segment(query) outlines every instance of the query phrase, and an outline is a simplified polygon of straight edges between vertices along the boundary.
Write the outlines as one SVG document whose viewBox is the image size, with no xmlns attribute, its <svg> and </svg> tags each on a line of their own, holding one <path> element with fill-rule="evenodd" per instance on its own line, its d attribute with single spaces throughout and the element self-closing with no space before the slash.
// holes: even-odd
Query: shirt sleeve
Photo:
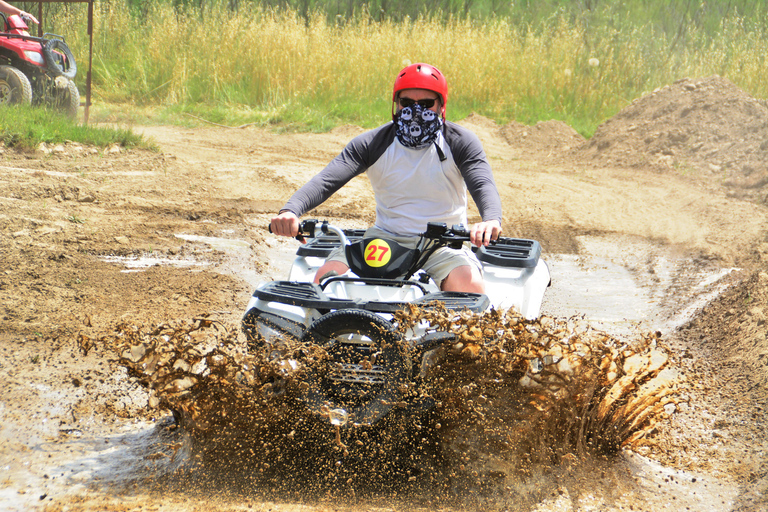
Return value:
<svg viewBox="0 0 768 512">
<path fill-rule="evenodd" d="M 299 217 L 305 213 L 320 205 L 354 177 L 365 172 L 370 165 L 370 151 L 371 143 L 375 138 L 380 129 L 376 129 L 362 134 L 356 137 L 319 173 L 292 195 L 281 211 L 290 211 Z"/>
<path fill-rule="evenodd" d="M 492 173 L 492 169 L 479 139 L 473 132 L 451 122 L 447 127 L 446 134 L 456 164 L 460 171 L 469 192 L 478 208 L 483 221 L 497 220 L 501 224 L 502 216 L 502 209 L 500 196 Z"/>
</svg>

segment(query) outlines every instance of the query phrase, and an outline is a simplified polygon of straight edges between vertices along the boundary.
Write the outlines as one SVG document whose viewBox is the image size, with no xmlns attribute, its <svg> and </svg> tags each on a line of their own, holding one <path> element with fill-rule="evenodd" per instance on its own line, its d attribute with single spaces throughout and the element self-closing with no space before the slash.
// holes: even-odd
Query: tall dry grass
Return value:
<svg viewBox="0 0 768 512">
<path fill-rule="evenodd" d="M 200 112 L 217 111 L 222 118 L 236 111 L 265 122 L 292 122 L 320 128 L 342 121 L 374 126 L 387 118 L 390 91 L 396 71 L 410 62 L 427 61 L 439 67 L 450 79 L 449 118 L 459 119 L 474 111 L 504 123 L 513 119 L 528 123 L 551 118 L 564 120 L 588 136 L 601 121 L 611 116 L 634 98 L 680 78 L 721 74 L 757 97 L 768 98 L 768 23 L 731 17 L 724 21 L 715 35 L 690 27 L 684 41 L 671 41 L 648 25 L 590 26 L 553 15 L 536 26 L 520 27 L 501 17 L 484 20 L 426 18 L 376 21 L 366 16 L 330 19 L 319 13 L 304 19 L 295 11 L 276 11 L 254 8 L 234 13 L 224 8 L 178 11 L 168 4 L 149 4 L 147 17 L 138 18 L 117 3 L 97 3 L 93 70 L 95 98 L 98 102 L 162 106 Z M 75 29 L 67 36 L 82 64 L 87 50 L 84 9 L 74 9 L 62 14 L 56 25 Z"/>
</svg>

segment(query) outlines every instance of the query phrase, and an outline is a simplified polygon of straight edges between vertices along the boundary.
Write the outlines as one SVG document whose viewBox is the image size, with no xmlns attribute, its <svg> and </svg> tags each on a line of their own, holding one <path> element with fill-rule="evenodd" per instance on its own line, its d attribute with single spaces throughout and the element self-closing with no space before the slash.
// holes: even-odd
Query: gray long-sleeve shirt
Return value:
<svg viewBox="0 0 768 512">
<path fill-rule="evenodd" d="M 467 223 L 467 189 L 477 205 L 483 220 L 502 220 L 501 202 L 486 155 L 478 138 L 470 130 L 448 121 L 434 144 L 422 149 L 412 149 L 404 146 L 396 139 L 394 123 L 389 123 L 355 137 L 328 166 L 294 194 L 282 210 L 288 210 L 299 216 L 319 205 L 354 177 L 366 171 L 371 182 L 376 199 L 376 226 L 394 235 L 418 235 L 424 231 L 428 222 L 444 222 L 449 225 Z"/>
</svg>

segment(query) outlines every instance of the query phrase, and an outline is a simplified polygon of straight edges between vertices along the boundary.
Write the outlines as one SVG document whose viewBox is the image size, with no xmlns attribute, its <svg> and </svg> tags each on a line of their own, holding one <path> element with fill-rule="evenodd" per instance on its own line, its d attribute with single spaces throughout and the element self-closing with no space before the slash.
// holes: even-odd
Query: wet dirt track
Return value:
<svg viewBox="0 0 768 512">
<path fill-rule="evenodd" d="M 475 115 L 461 122 L 478 133 L 491 159 L 505 210 L 505 235 L 540 239 L 555 281 L 543 308 L 551 316 L 585 315 L 589 321 L 618 336 L 632 335 L 638 322 L 642 329 L 659 330 L 688 384 L 668 418 L 657 424 L 644 445 L 606 460 L 567 458 L 555 467 L 538 467 L 512 488 L 499 488 L 489 501 L 466 497 L 432 502 L 411 491 L 367 498 L 326 495 L 310 499 L 251 485 L 236 474 L 214 486 L 175 476 L 190 447 L 165 414 L 147 408 L 148 394 L 104 347 L 87 343 L 122 322 L 139 325 L 204 317 L 235 327 L 256 281 L 282 276 L 295 241 L 271 238 L 262 228 L 293 190 L 322 168 L 359 129 L 345 126 L 329 134 L 277 135 L 253 129 L 141 127 L 161 145 L 161 155 L 138 151 L 90 155 L 71 146 L 49 156 L 5 150 L 0 157 L 1 316 L 0 321 L 0 509 L 15 510 L 399 510 L 411 509 L 610 510 L 765 510 L 768 488 L 768 440 L 764 434 L 768 399 L 768 309 L 766 175 L 761 142 L 739 134 L 739 127 L 767 122 L 768 112 L 759 102 L 745 110 L 748 99 L 721 78 L 680 83 L 640 99 L 587 144 L 562 123 L 501 127 Z M 366 179 L 357 179 L 314 213 L 351 227 L 371 223 L 374 205 Z M 719 110 L 735 105 L 719 128 L 720 148 L 712 148 L 709 101 L 717 93 Z M 660 114 L 675 116 L 674 105 L 697 113 L 657 124 Z M 607 134 L 640 132 L 644 136 L 611 141 Z M 739 150 L 729 160 L 728 148 Z"/>
</svg>

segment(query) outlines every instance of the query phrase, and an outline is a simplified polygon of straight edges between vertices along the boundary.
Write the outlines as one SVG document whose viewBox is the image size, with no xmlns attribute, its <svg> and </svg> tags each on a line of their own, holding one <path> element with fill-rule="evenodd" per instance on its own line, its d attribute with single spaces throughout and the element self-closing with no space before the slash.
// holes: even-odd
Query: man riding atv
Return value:
<svg viewBox="0 0 768 512">
<path fill-rule="evenodd" d="M 28 13 L 20 9 L 13 6 L 2 0 L 0 0 L 0 12 L 10 15 L 17 15 L 24 19 L 28 20 L 32 22 L 37 25 L 39 25 L 39 21 L 35 17 Z"/>
<path fill-rule="evenodd" d="M 13 104 L 51 107 L 64 113 L 74 120 L 77 116 L 80 103 L 79 91 L 74 81 L 77 71 L 77 67 L 74 56 L 61 35 L 46 33 L 41 37 L 31 36 L 28 31 L 28 22 L 39 23 L 33 16 L 0 0 L 0 107 Z"/>
<path fill-rule="evenodd" d="M 271 221 L 271 229 L 275 234 L 294 237 L 299 233 L 299 217 L 322 203 L 355 176 L 367 171 L 376 199 L 376 222 L 365 234 L 366 238 L 386 238 L 411 248 L 415 247 L 424 228 L 430 221 L 450 225 L 467 224 L 467 188 L 478 207 L 482 220 L 470 228 L 470 242 L 476 246 L 487 245 L 501 234 L 501 203 L 488 160 L 478 138 L 470 131 L 454 123 L 445 120 L 448 89 L 444 75 L 436 67 L 423 63 L 408 65 L 395 78 L 392 100 L 394 104 L 391 122 L 355 137 L 327 167 L 297 191 Z M 424 266 L 424 271 L 445 291 L 484 293 L 482 266 L 470 249 L 442 247 L 431 256 Z M 330 255 L 314 277 L 317 284 L 327 276 L 343 274 L 349 269 L 342 246 Z"/>
<path fill-rule="evenodd" d="M 260 283 L 251 297 L 242 322 L 250 350 L 274 362 L 285 355 L 301 383 L 295 391 L 297 402 L 323 420 L 338 426 L 375 426 L 389 418 L 412 426 L 420 423 L 414 419 L 430 414 L 436 402 L 422 393 L 451 349 L 472 339 L 477 347 L 496 332 L 475 332 L 472 337 L 450 322 L 458 315 L 512 312 L 526 319 L 537 319 L 550 276 L 537 241 L 501 237 L 501 202 L 486 155 L 478 138 L 468 130 L 445 119 L 448 86 L 440 70 L 422 63 L 405 67 L 394 80 L 392 122 L 355 137 L 327 167 L 298 190 L 271 221 L 270 230 L 278 235 L 307 237 L 306 243 L 298 247 L 288 278 Z M 298 217 L 321 204 L 346 183 L 365 172 L 369 178 L 376 198 L 376 224 L 366 230 L 344 229 L 312 219 L 299 222 Z M 477 205 L 482 219 L 467 231 L 467 189 Z M 432 321 L 445 311 L 447 322 Z"/>
</svg>

